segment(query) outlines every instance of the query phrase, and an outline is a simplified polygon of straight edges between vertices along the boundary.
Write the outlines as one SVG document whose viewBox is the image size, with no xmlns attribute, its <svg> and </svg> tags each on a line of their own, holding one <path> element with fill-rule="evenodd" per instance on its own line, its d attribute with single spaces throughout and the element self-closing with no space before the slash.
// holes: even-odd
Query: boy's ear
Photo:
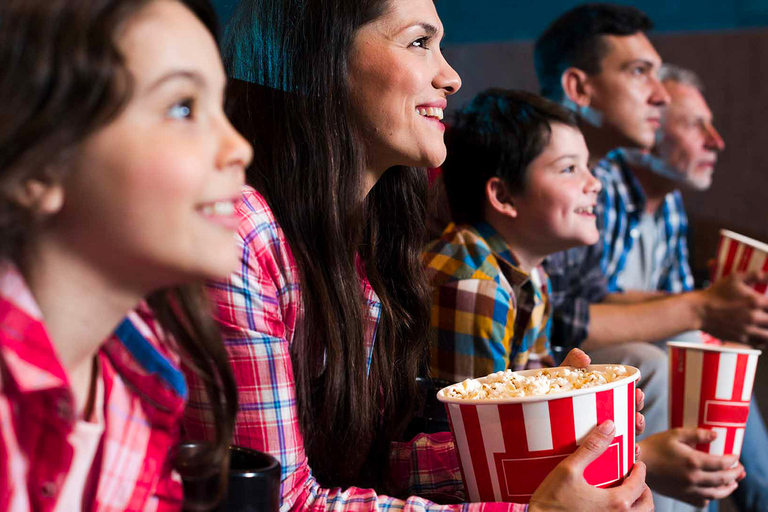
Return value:
<svg viewBox="0 0 768 512">
<path fill-rule="evenodd" d="M 491 208 L 501 214 L 508 217 L 513 218 L 517 217 L 517 211 L 506 184 L 499 177 L 491 177 L 486 184 L 486 198 Z"/>
<path fill-rule="evenodd" d="M 24 181 L 18 182 L 11 186 L 8 192 L 11 199 L 20 205 L 33 211 L 36 215 L 43 216 L 52 215 L 56 213 L 62 208 L 64 201 L 64 187 L 60 182 L 46 179 L 31 178 Z"/>
<path fill-rule="evenodd" d="M 575 67 L 570 67 L 564 71 L 561 77 L 561 86 L 565 94 L 565 98 L 571 101 L 580 107 L 585 107 L 590 106 L 592 93 L 592 89 L 587 74 L 582 70 Z"/>
</svg>

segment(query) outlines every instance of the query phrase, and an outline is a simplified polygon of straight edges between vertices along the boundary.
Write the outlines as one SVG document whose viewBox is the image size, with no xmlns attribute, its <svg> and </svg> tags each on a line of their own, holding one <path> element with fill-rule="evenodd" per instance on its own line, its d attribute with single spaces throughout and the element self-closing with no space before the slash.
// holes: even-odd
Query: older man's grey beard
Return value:
<svg viewBox="0 0 768 512">
<path fill-rule="evenodd" d="M 709 179 L 703 182 L 690 178 L 687 173 L 671 165 L 664 159 L 649 152 L 640 149 L 632 148 L 622 148 L 618 150 L 630 165 L 645 168 L 660 176 L 693 190 L 702 191 L 707 190 L 711 184 L 711 180 Z"/>
</svg>

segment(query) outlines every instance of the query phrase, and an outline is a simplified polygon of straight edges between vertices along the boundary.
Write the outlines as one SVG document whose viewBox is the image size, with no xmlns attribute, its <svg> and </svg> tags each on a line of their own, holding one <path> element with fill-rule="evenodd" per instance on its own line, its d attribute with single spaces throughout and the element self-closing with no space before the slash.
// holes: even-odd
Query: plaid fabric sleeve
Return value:
<svg viewBox="0 0 768 512">
<path fill-rule="evenodd" d="M 607 280 L 601 266 L 602 244 L 599 240 L 595 245 L 578 247 L 551 255 L 544 262 L 545 269 L 550 278 L 552 290 L 551 299 L 553 309 L 551 330 L 552 334 L 551 343 L 567 350 L 577 347 L 587 338 L 590 318 L 589 310 L 590 304 L 602 301 L 607 294 Z"/>
<path fill-rule="evenodd" d="M 514 295 L 506 290 L 495 281 L 488 279 L 461 279 L 447 282 L 433 289 L 433 297 L 430 342 L 432 377 L 454 382 L 504 370 L 508 367 L 513 348 L 512 344 L 516 312 Z"/>
</svg>

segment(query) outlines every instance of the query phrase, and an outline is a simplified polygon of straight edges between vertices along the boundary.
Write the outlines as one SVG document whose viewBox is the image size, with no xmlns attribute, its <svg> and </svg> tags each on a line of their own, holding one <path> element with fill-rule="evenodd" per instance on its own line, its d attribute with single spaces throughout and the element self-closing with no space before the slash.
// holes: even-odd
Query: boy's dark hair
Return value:
<svg viewBox="0 0 768 512">
<path fill-rule="evenodd" d="M 444 182 L 453 220 L 457 223 L 474 223 L 484 220 L 485 190 L 487 181 L 493 177 L 501 178 L 512 193 L 524 193 L 527 182 L 527 170 L 532 161 L 543 152 L 550 140 L 552 123 L 559 123 L 578 128 L 574 114 L 562 106 L 529 92 L 492 88 L 480 93 L 464 108 L 455 114 L 454 122 L 446 133 L 447 158 L 442 168 Z"/>
<path fill-rule="evenodd" d="M 607 35 L 627 36 L 653 29 L 653 23 L 647 15 L 635 7 L 601 3 L 593 3 L 579 6 L 558 17 L 541 35 L 536 41 L 534 49 L 534 63 L 540 86 L 542 95 L 554 101 L 561 101 L 563 96 L 561 81 L 562 73 L 570 67 L 575 67 L 589 74 L 600 73 L 600 63 L 609 50 L 607 43 L 602 36 Z"/>
</svg>

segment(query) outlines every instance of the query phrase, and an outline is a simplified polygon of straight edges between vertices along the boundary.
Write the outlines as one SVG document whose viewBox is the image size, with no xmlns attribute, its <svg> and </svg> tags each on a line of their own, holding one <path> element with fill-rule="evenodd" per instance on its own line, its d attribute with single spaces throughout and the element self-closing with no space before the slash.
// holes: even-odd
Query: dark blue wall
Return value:
<svg viewBox="0 0 768 512">
<path fill-rule="evenodd" d="M 437 0 L 438 10 L 446 29 L 445 44 L 533 39 L 559 14 L 583 2 L 576 0 Z M 768 26 L 768 0 L 652 0 L 637 2 L 617 0 L 619 4 L 635 5 L 649 14 L 656 24 L 657 32 L 733 29 Z M 212 0 L 223 20 L 227 19 L 238 0 Z"/>
</svg>

